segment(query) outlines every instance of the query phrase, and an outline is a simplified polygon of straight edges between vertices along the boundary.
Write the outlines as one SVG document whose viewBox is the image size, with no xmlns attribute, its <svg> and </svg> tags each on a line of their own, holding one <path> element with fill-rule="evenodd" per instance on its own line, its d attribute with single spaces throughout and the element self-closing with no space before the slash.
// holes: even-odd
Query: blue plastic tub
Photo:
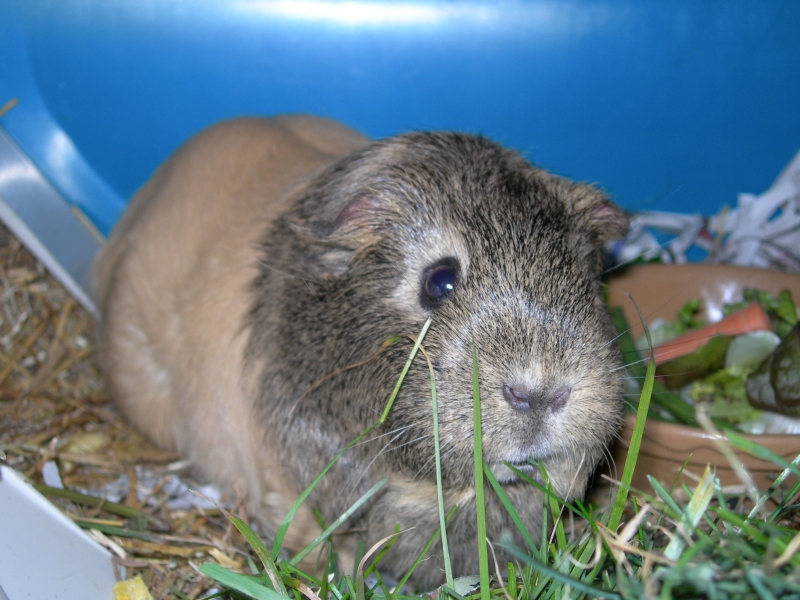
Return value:
<svg viewBox="0 0 800 600">
<path fill-rule="evenodd" d="M 0 119 L 1 132 L 62 199 L 88 217 L 103 235 L 114 225 L 126 200 L 164 158 L 192 133 L 219 119 L 236 115 L 307 112 L 333 117 L 375 138 L 413 129 L 444 128 L 479 132 L 522 151 L 530 160 L 565 176 L 598 183 L 626 208 L 715 213 L 723 203 L 734 204 L 737 192 L 763 192 L 800 146 L 800 1 L 633 1 L 432 2 L 215 0 L 6 0 L 0 4 L 0 106 L 14 97 L 19 102 Z"/>
</svg>

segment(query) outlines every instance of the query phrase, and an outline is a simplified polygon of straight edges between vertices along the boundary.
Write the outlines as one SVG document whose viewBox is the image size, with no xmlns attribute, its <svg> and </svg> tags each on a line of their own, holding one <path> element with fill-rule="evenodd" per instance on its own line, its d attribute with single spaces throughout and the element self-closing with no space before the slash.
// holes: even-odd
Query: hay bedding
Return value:
<svg viewBox="0 0 800 600">
<path fill-rule="evenodd" d="M 140 573 L 155 598 L 200 597 L 212 590 L 214 584 L 193 566 L 209 560 L 239 570 L 247 564 L 248 544 L 211 503 L 186 492 L 186 483 L 193 485 L 187 465 L 176 456 L 153 447 L 123 421 L 109 401 L 96 361 L 95 322 L 19 243 L 7 229 L 0 224 L 0 462 L 15 469 L 40 486 L 53 503 L 108 548 L 126 568 L 128 578 Z M 44 489 L 43 471 L 59 475 L 67 493 Z M 119 504 L 113 506 L 76 493 L 98 494 Z M 244 519 L 242 497 L 227 499 Z M 51 484 L 59 478 L 54 475 L 47 478 Z"/>
</svg>

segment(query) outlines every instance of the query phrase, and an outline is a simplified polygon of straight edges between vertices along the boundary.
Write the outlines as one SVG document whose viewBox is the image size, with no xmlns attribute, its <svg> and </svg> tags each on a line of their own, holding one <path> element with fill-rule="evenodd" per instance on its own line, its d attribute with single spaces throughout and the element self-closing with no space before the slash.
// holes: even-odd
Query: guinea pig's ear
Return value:
<svg viewBox="0 0 800 600">
<path fill-rule="evenodd" d="M 593 186 L 585 184 L 575 184 L 570 196 L 573 208 L 585 225 L 596 237 L 598 243 L 602 245 L 606 242 L 623 238 L 629 229 L 629 219 L 625 212 L 617 206 L 603 193 Z"/>
<path fill-rule="evenodd" d="M 376 231 L 381 220 L 380 215 L 386 211 L 381 202 L 375 195 L 363 194 L 342 202 L 330 202 L 324 206 L 320 213 L 308 221 L 307 226 L 311 233 L 322 241 L 326 240 L 335 243 L 343 243 L 347 245 L 362 246 L 376 240 Z"/>
<path fill-rule="evenodd" d="M 366 251 L 380 239 L 380 232 L 386 225 L 387 219 L 393 211 L 390 204 L 376 194 L 365 192 L 348 198 L 343 195 L 328 197 L 324 203 L 316 206 L 313 215 L 297 221 L 293 224 L 293 229 L 306 247 L 305 257 L 310 262 L 310 266 L 326 272 L 340 273 L 346 270 L 355 256 Z"/>
</svg>

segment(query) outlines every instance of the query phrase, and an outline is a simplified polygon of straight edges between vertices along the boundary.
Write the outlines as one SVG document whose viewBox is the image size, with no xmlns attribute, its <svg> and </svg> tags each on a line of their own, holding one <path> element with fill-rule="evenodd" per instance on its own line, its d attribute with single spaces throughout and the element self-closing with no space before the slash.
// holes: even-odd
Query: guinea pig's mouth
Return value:
<svg viewBox="0 0 800 600">
<path fill-rule="evenodd" d="M 490 470 L 500 484 L 507 484 L 517 482 L 522 478 L 513 470 L 515 469 L 535 481 L 540 482 L 540 477 L 539 470 L 537 466 L 527 461 L 500 461 L 490 464 Z"/>
</svg>

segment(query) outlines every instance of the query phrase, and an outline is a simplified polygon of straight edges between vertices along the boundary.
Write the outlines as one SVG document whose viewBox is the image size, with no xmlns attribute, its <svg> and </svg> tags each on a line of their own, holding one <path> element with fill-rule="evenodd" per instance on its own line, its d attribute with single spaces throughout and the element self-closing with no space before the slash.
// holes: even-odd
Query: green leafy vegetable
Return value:
<svg viewBox="0 0 800 600">
<path fill-rule="evenodd" d="M 674 389 L 681 388 L 692 381 L 724 368 L 727 349 L 733 338 L 729 336 L 717 336 L 711 338 L 706 344 L 689 353 L 660 364 L 656 369 L 656 373 L 663 378 L 663 382 L 670 388 Z"/>
<path fill-rule="evenodd" d="M 710 402 L 709 414 L 718 419 L 727 421 L 733 424 L 744 422 L 758 417 L 759 411 L 750 404 L 745 388 L 745 384 L 749 370 L 734 367 L 720 370 L 703 379 L 692 383 L 688 393 L 695 402 Z"/>
<path fill-rule="evenodd" d="M 773 329 L 781 338 L 785 337 L 798 321 L 797 310 L 789 290 L 782 290 L 776 297 L 768 292 L 752 288 L 744 288 L 743 293 L 744 302 L 723 306 L 723 315 L 725 316 L 743 308 L 754 302 L 758 302 L 770 319 Z"/>
<path fill-rule="evenodd" d="M 688 301 L 685 305 L 678 310 L 676 314 L 675 326 L 679 334 L 685 333 L 687 331 L 699 328 L 706 324 L 704 320 L 697 318 L 702 304 L 701 300 L 697 299 L 693 299 Z"/>
<path fill-rule="evenodd" d="M 795 326 L 781 343 L 747 379 L 746 390 L 750 403 L 755 407 L 791 416 L 800 416 L 800 326 Z"/>
<path fill-rule="evenodd" d="M 657 369 L 658 378 L 654 387 L 650 417 L 695 426 L 694 404 L 705 402 L 709 404 L 709 413 L 716 426 L 733 427 L 759 419 L 762 409 L 790 416 L 800 416 L 800 334 L 798 330 L 798 313 L 790 291 L 785 289 L 776 295 L 753 288 L 744 288 L 743 302 L 725 305 L 721 311 L 725 317 L 757 302 L 769 318 L 773 331 L 748 332 L 737 336 L 714 336 L 704 345 L 690 353 L 660 364 Z M 653 326 L 655 347 L 704 324 L 698 317 L 701 300 L 691 300 L 678 310 L 673 321 L 658 320 Z M 612 315 L 619 334 L 619 344 L 633 380 L 641 380 L 644 369 L 638 349 L 647 348 L 644 336 L 634 344 L 630 339 L 627 325 L 620 309 L 612 308 Z M 671 393 L 664 386 L 676 391 Z"/>
</svg>

